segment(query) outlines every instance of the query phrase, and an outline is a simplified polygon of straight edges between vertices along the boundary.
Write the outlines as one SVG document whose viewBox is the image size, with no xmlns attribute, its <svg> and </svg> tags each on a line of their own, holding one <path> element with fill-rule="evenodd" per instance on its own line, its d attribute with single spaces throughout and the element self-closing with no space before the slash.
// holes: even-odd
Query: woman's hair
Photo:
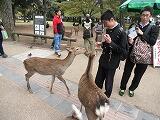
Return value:
<svg viewBox="0 0 160 120">
<path fill-rule="evenodd" d="M 144 11 L 146 11 L 150 12 L 151 16 L 153 13 L 153 8 L 149 6 L 147 6 L 143 8 L 140 12 L 141 15 Z"/>
<path fill-rule="evenodd" d="M 103 13 L 101 17 L 101 21 L 106 20 L 110 20 L 112 17 L 115 21 L 115 17 L 112 11 L 111 10 L 107 10 L 107 11 Z"/>
</svg>

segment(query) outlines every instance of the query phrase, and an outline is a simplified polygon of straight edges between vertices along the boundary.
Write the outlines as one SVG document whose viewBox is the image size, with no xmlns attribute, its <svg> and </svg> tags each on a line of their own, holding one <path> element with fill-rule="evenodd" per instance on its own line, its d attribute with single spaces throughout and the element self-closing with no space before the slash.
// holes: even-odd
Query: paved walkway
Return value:
<svg viewBox="0 0 160 120">
<path fill-rule="evenodd" d="M 26 57 L 28 53 L 33 52 L 31 53 L 35 56 L 46 57 L 52 54 L 54 54 L 49 50 L 37 48 L 35 49 L 27 49 L 23 46 L 18 45 L 14 44 L 14 47 L 17 47 L 17 49 L 26 49 L 25 51 L 19 54 L 15 54 L 5 59 L 0 58 L 0 72 L 1 76 L 0 79 L 4 79 L 9 82 L 5 83 L 10 85 L 10 81 L 16 88 L 18 87 L 20 91 L 24 91 L 24 95 L 20 96 L 17 97 L 19 97 L 17 102 L 21 102 L 21 100 L 26 100 L 20 97 L 30 96 L 35 96 L 35 100 L 37 97 L 41 103 L 42 105 L 43 103 L 42 111 L 45 105 L 46 104 L 51 107 L 49 111 L 53 110 L 58 112 L 54 114 L 54 118 L 51 119 L 56 120 L 64 118 L 63 116 L 70 116 L 72 112 L 71 105 L 73 103 L 79 107 L 80 107 L 80 103 L 77 97 L 77 92 L 78 88 L 77 83 L 74 82 L 70 80 L 66 80 L 67 84 L 71 91 L 71 96 L 68 96 L 66 89 L 62 82 L 58 80 L 56 80 L 53 87 L 54 93 L 55 94 L 50 94 L 49 91 L 51 76 L 44 76 L 37 74 L 32 77 L 30 81 L 31 87 L 34 93 L 32 94 L 31 94 L 27 92 L 26 83 L 24 76 L 26 72 L 23 65 L 23 61 Z M 111 108 L 105 117 L 105 120 L 160 120 L 160 117 L 154 115 L 146 112 L 134 106 L 132 106 L 118 100 L 112 98 L 111 101 Z M 0 100 L 0 120 L 17 120 L 16 117 L 19 114 L 16 112 L 12 114 L 12 118 L 8 116 L 7 115 L 7 110 L 5 110 L 3 103 L 6 100 Z M 15 94 L 9 94 L 10 96 L 10 102 L 15 97 L 16 93 L 14 93 L 14 89 L 14 87 L 12 92 Z M 2 98 L 9 95 L 5 92 L 7 94 L 2 94 L 2 92 L 0 92 L 0 98 Z M 37 107 L 35 108 L 39 110 L 37 113 L 42 114 L 41 107 Z M 44 118 L 42 119 L 49 120 L 52 118 L 48 118 L 46 114 L 42 117 Z M 39 102 L 35 102 L 33 97 L 32 99 L 34 104 L 39 104 Z M 27 120 L 27 116 L 26 118 L 21 117 L 22 119 L 20 120 Z M 0 86 L 0 90 L 3 90 L 3 86 Z M 26 113 L 31 116 L 34 113 Z M 3 118 L 1 118 L 1 113 L 3 113 Z M 8 106 L 8 110 L 12 106 Z M 85 113 L 84 115 L 84 119 L 86 119 Z M 22 107 L 22 112 L 24 108 L 25 109 L 26 108 Z M 35 109 L 34 106 L 33 108 L 29 108 L 31 109 Z M 15 112 L 17 108 L 14 108 Z M 32 119 L 34 120 L 33 116 Z"/>
</svg>

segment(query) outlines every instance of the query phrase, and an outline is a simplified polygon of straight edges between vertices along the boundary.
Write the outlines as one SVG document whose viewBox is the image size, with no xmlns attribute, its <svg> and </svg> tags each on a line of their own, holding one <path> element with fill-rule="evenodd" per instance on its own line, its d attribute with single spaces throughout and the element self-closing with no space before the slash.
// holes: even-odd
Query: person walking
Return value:
<svg viewBox="0 0 160 120">
<path fill-rule="evenodd" d="M 84 20 L 82 24 L 83 30 L 83 36 L 84 42 L 84 46 L 86 50 L 86 55 L 89 55 L 87 54 L 94 51 L 94 43 L 92 38 L 93 36 L 93 30 L 94 24 L 91 19 L 89 14 L 86 14 L 86 18 Z"/>
<path fill-rule="evenodd" d="M 2 56 L 2 58 L 7 58 L 8 57 L 7 53 L 6 55 L 3 49 L 3 44 L 2 46 L 3 42 L 2 30 L 4 30 L 4 28 L 1 20 L 0 23 L 0 56 Z"/>
<path fill-rule="evenodd" d="M 55 53 L 59 58 L 61 55 L 60 50 L 61 52 L 60 47 L 62 38 L 63 30 L 63 25 L 61 15 L 61 11 L 58 9 L 56 9 L 55 12 L 55 14 L 53 18 L 53 28 L 54 36 L 54 40 L 53 44 L 54 42 L 54 47 Z"/>
<path fill-rule="evenodd" d="M 95 37 L 96 47 L 99 48 L 99 44 L 101 44 L 102 40 L 103 26 L 102 22 L 101 21 L 100 19 L 99 21 L 95 26 L 96 38 Z"/>
<path fill-rule="evenodd" d="M 99 60 L 99 65 L 97 73 L 95 80 L 96 85 L 100 88 L 102 89 L 104 81 L 105 81 L 105 94 L 108 98 L 111 96 L 113 84 L 115 72 L 118 67 L 120 62 L 121 56 L 126 50 L 127 38 L 127 36 L 125 32 L 120 25 L 116 20 L 114 15 L 112 11 L 110 10 L 108 10 L 102 14 L 101 19 L 102 22 L 105 28 L 106 26 L 107 30 L 106 28 L 106 33 L 104 36 L 104 40 L 102 40 L 102 48 L 103 50 Z"/>
<path fill-rule="evenodd" d="M 148 64 L 144 64 L 136 63 L 131 62 L 130 58 L 130 54 L 132 50 L 134 43 L 134 41 L 137 37 L 133 39 L 129 37 L 128 36 L 128 40 L 130 45 L 129 54 L 126 60 L 123 74 L 120 85 L 120 88 L 119 95 L 122 96 L 125 94 L 126 87 L 129 79 L 131 75 L 132 71 L 135 65 L 134 74 L 134 76 L 131 84 L 129 88 L 129 92 L 128 93 L 130 97 L 132 97 L 134 96 L 134 92 L 135 90 L 138 86 L 148 66 Z M 144 33 L 150 25 L 150 19 L 152 15 L 152 8 L 147 6 L 148 7 L 143 7 L 145 8 L 141 10 L 140 15 L 140 21 L 137 25 L 136 27 L 136 31 L 138 36 L 142 41 L 146 41 L 149 45 L 153 46 L 155 44 L 159 34 L 159 30 L 157 26 L 153 25 L 148 32 L 148 34 L 144 34 Z"/>
</svg>

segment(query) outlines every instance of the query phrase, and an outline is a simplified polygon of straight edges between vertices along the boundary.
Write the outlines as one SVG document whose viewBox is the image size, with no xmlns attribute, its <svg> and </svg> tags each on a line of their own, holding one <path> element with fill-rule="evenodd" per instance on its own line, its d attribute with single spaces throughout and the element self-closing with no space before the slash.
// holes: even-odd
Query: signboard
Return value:
<svg viewBox="0 0 160 120">
<path fill-rule="evenodd" d="M 35 16 L 34 21 L 34 34 L 41 35 L 45 35 L 45 27 L 44 24 L 45 26 L 45 21 L 44 16 Z"/>
<path fill-rule="evenodd" d="M 160 67 L 160 39 L 158 39 L 156 43 L 153 47 L 153 66 L 156 67 Z"/>
</svg>

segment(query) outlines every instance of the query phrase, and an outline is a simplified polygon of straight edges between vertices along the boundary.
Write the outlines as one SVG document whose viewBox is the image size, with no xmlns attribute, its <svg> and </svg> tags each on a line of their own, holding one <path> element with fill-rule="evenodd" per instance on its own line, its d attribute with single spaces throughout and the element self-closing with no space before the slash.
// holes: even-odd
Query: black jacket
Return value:
<svg viewBox="0 0 160 120">
<path fill-rule="evenodd" d="M 143 39 L 145 41 L 152 46 L 155 45 L 156 42 L 159 34 L 159 28 L 155 25 L 153 25 L 147 35 L 143 34 L 144 35 L 140 36 L 142 41 Z M 148 27 L 149 25 L 149 24 L 146 26 L 142 28 L 139 24 L 139 27 L 142 31 L 144 33 Z"/>
<path fill-rule="evenodd" d="M 109 34 L 112 40 L 113 41 L 109 44 L 104 42 L 102 44 L 102 50 L 103 48 L 102 55 L 100 56 L 99 63 L 100 65 L 106 69 L 114 69 L 118 68 L 120 61 L 120 57 L 122 53 L 126 50 L 127 36 L 126 32 L 125 31 L 121 31 L 120 35 L 118 34 L 121 28 L 120 25 L 118 25 L 112 29 L 108 29 L 106 30 L 106 34 Z"/>
</svg>

